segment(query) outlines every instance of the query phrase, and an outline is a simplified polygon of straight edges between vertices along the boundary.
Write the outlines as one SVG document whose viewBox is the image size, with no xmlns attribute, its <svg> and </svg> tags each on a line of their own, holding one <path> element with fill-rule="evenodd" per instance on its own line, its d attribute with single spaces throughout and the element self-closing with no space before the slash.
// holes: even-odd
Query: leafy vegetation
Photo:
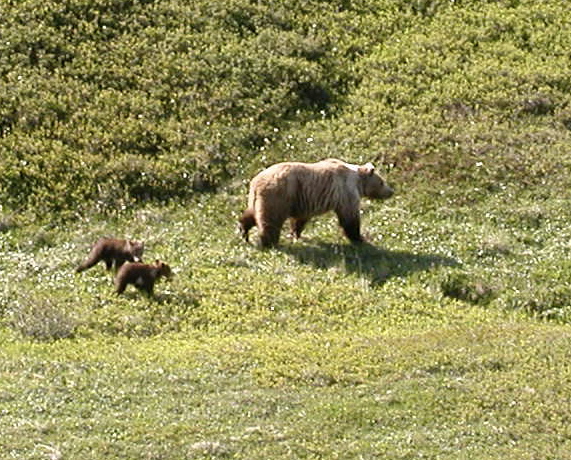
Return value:
<svg viewBox="0 0 571 460">
<path fill-rule="evenodd" d="M 0 297 L 0 458 L 245 458 L 568 458 L 570 449 L 571 266 L 569 262 L 571 85 L 568 69 L 571 18 L 565 1 L 382 0 L 281 2 L 138 0 L 22 0 L 3 2 L 0 49 Z M 238 239 L 235 222 L 245 205 L 248 179 L 265 165 L 284 160 L 312 161 L 326 157 L 375 162 L 398 192 L 389 202 L 363 204 L 363 226 L 369 244 L 349 246 L 331 215 L 312 220 L 301 242 L 284 241 L 278 249 L 263 251 Z M 78 275 L 73 270 L 96 239 L 106 234 L 145 240 L 147 260 L 165 259 L 175 270 L 172 281 L 158 281 L 154 300 L 130 289 L 116 297 L 110 275 L 101 265 Z"/>
</svg>

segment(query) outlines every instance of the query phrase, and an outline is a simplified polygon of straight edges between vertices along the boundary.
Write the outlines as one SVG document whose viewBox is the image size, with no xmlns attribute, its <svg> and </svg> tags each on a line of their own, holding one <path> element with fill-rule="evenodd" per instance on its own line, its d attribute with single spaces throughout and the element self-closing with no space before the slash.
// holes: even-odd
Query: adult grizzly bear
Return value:
<svg viewBox="0 0 571 460">
<path fill-rule="evenodd" d="M 332 210 L 337 214 L 340 224 L 349 240 L 354 243 L 363 242 L 360 230 L 360 198 L 363 196 L 374 199 L 385 199 L 391 197 L 394 192 L 375 171 L 371 163 L 362 166 L 350 164 L 337 159 L 328 159 L 315 163 L 287 162 L 273 165 L 261 172 L 251 180 L 247 207 L 240 220 L 241 234 L 247 242 L 249 230 L 256 224 L 258 228 L 262 247 L 276 246 L 283 224 L 289 217 L 293 236 L 299 237 L 310 218 Z"/>
</svg>

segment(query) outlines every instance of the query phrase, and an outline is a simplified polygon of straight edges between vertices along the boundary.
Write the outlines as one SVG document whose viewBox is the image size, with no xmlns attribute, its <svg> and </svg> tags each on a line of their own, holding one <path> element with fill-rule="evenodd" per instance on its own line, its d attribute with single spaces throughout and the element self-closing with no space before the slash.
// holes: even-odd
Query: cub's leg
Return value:
<svg viewBox="0 0 571 460">
<path fill-rule="evenodd" d="M 113 260 L 112 258 L 107 264 L 108 271 L 110 269 L 114 261 L 115 270 L 119 270 L 124 263 L 128 261 L 134 261 L 134 259 L 130 260 L 126 258 L 120 257 L 118 257 Z"/>
<path fill-rule="evenodd" d="M 310 219 L 304 218 L 291 218 L 290 221 L 290 233 L 294 238 L 299 239 L 301 236 L 301 234 L 306 225 L 309 220 Z"/>
<path fill-rule="evenodd" d="M 147 284 L 147 285 L 143 287 L 143 290 L 147 293 L 148 297 L 153 297 L 154 295 L 154 281 L 152 281 Z"/>
<path fill-rule="evenodd" d="M 127 282 L 125 279 L 116 279 L 115 283 L 116 287 L 116 294 L 118 295 L 122 294 L 125 290 L 128 283 Z"/>
<path fill-rule="evenodd" d="M 108 271 L 112 269 L 114 263 L 114 259 L 111 257 L 110 258 L 106 258 L 104 259 L 106 267 L 106 268 Z M 117 265 L 116 261 L 115 263 L 115 267 L 118 268 Z"/>
<path fill-rule="evenodd" d="M 239 221 L 239 223 L 241 234 L 245 241 L 248 242 L 249 240 L 249 236 L 248 234 L 251 228 L 257 224 L 255 218 L 254 213 L 251 209 L 247 209 L 242 215 Z"/>
</svg>

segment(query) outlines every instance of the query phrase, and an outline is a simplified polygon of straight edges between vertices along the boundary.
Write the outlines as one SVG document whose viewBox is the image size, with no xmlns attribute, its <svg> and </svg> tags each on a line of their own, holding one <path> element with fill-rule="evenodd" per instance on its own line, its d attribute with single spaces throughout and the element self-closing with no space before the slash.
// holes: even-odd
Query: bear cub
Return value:
<svg viewBox="0 0 571 460">
<path fill-rule="evenodd" d="M 138 289 L 147 292 L 148 296 L 153 296 L 154 284 L 159 278 L 164 277 L 168 279 L 172 277 L 172 272 L 170 266 L 163 262 L 156 260 L 154 264 L 147 264 L 136 262 L 124 264 L 118 271 L 115 278 L 116 293 L 120 294 L 124 292 L 128 284 L 132 284 Z"/>
<path fill-rule="evenodd" d="M 76 272 L 81 272 L 92 267 L 102 260 L 105 262 L 107 270 L 111 269 L 113 264 L 117 270 L 126 262 L 137 262 L 141 261 L 144 250 L 144 242 L 130 240 L 111 238 L 100 238 L 93 246 L 86 260 L 76 268 Z"/>
</svg>

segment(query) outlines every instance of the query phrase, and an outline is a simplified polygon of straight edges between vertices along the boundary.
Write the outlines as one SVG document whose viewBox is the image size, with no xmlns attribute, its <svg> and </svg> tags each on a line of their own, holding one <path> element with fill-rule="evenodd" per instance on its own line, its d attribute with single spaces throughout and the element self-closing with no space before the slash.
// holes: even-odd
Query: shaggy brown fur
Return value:
<svg viewBox="0 0 571 460">
<path fill-rule="evenodd" d="M 94 245 L 85 261 L 76 268 L 76 272 L 81 272 L 92 267 L 102 260 L 105 262 L 107 270 L 110 270 L 114 264 L 116 269 L 120 268 L 127 261 L 131 262 L 140 261 L 144 250 L 144 243 L 136 241 L 111 238 L 100 238 Z"/>
<path fill-rule="evenodd" d="M 128 263 L 122 266 L 117 273 L 115 280 L 116 293 L 120 294 L 124 292 L 128 284 L 132 284 L 138 289 L 147 292 L 148 296 L 153 296 L 154 286 L 155 282 L 161 277 L 169 278 L 173 275 L 170 266 L 163 262 L 156 260 L 154 264 L 132 263 Z"/>
<path fill-rule="evenodd" d="M 363 196 L 374 199 L 385 199 L 391 197 L 394 192 L 375 171 L 371 163 L 361 166 L 349 164 L 337 159 L 328 159 L 315 163 L 286 162 L 273 165 L 255 176 L 250 184 L 248 207 L 241 216 L 240 225 L 242 235 L 247 242 L 249 230 L 255 225 L 258 227 L 262 248 L 277 245 L 283 224 L 289 217 L 292 233 L 295 237 L 299 237 L 310 218 L 332 210 L 336 213 L 340 224 L 349 240 L 355 243 L 362 241 L 359 212 L 360 200 Z"/>
</svg>

